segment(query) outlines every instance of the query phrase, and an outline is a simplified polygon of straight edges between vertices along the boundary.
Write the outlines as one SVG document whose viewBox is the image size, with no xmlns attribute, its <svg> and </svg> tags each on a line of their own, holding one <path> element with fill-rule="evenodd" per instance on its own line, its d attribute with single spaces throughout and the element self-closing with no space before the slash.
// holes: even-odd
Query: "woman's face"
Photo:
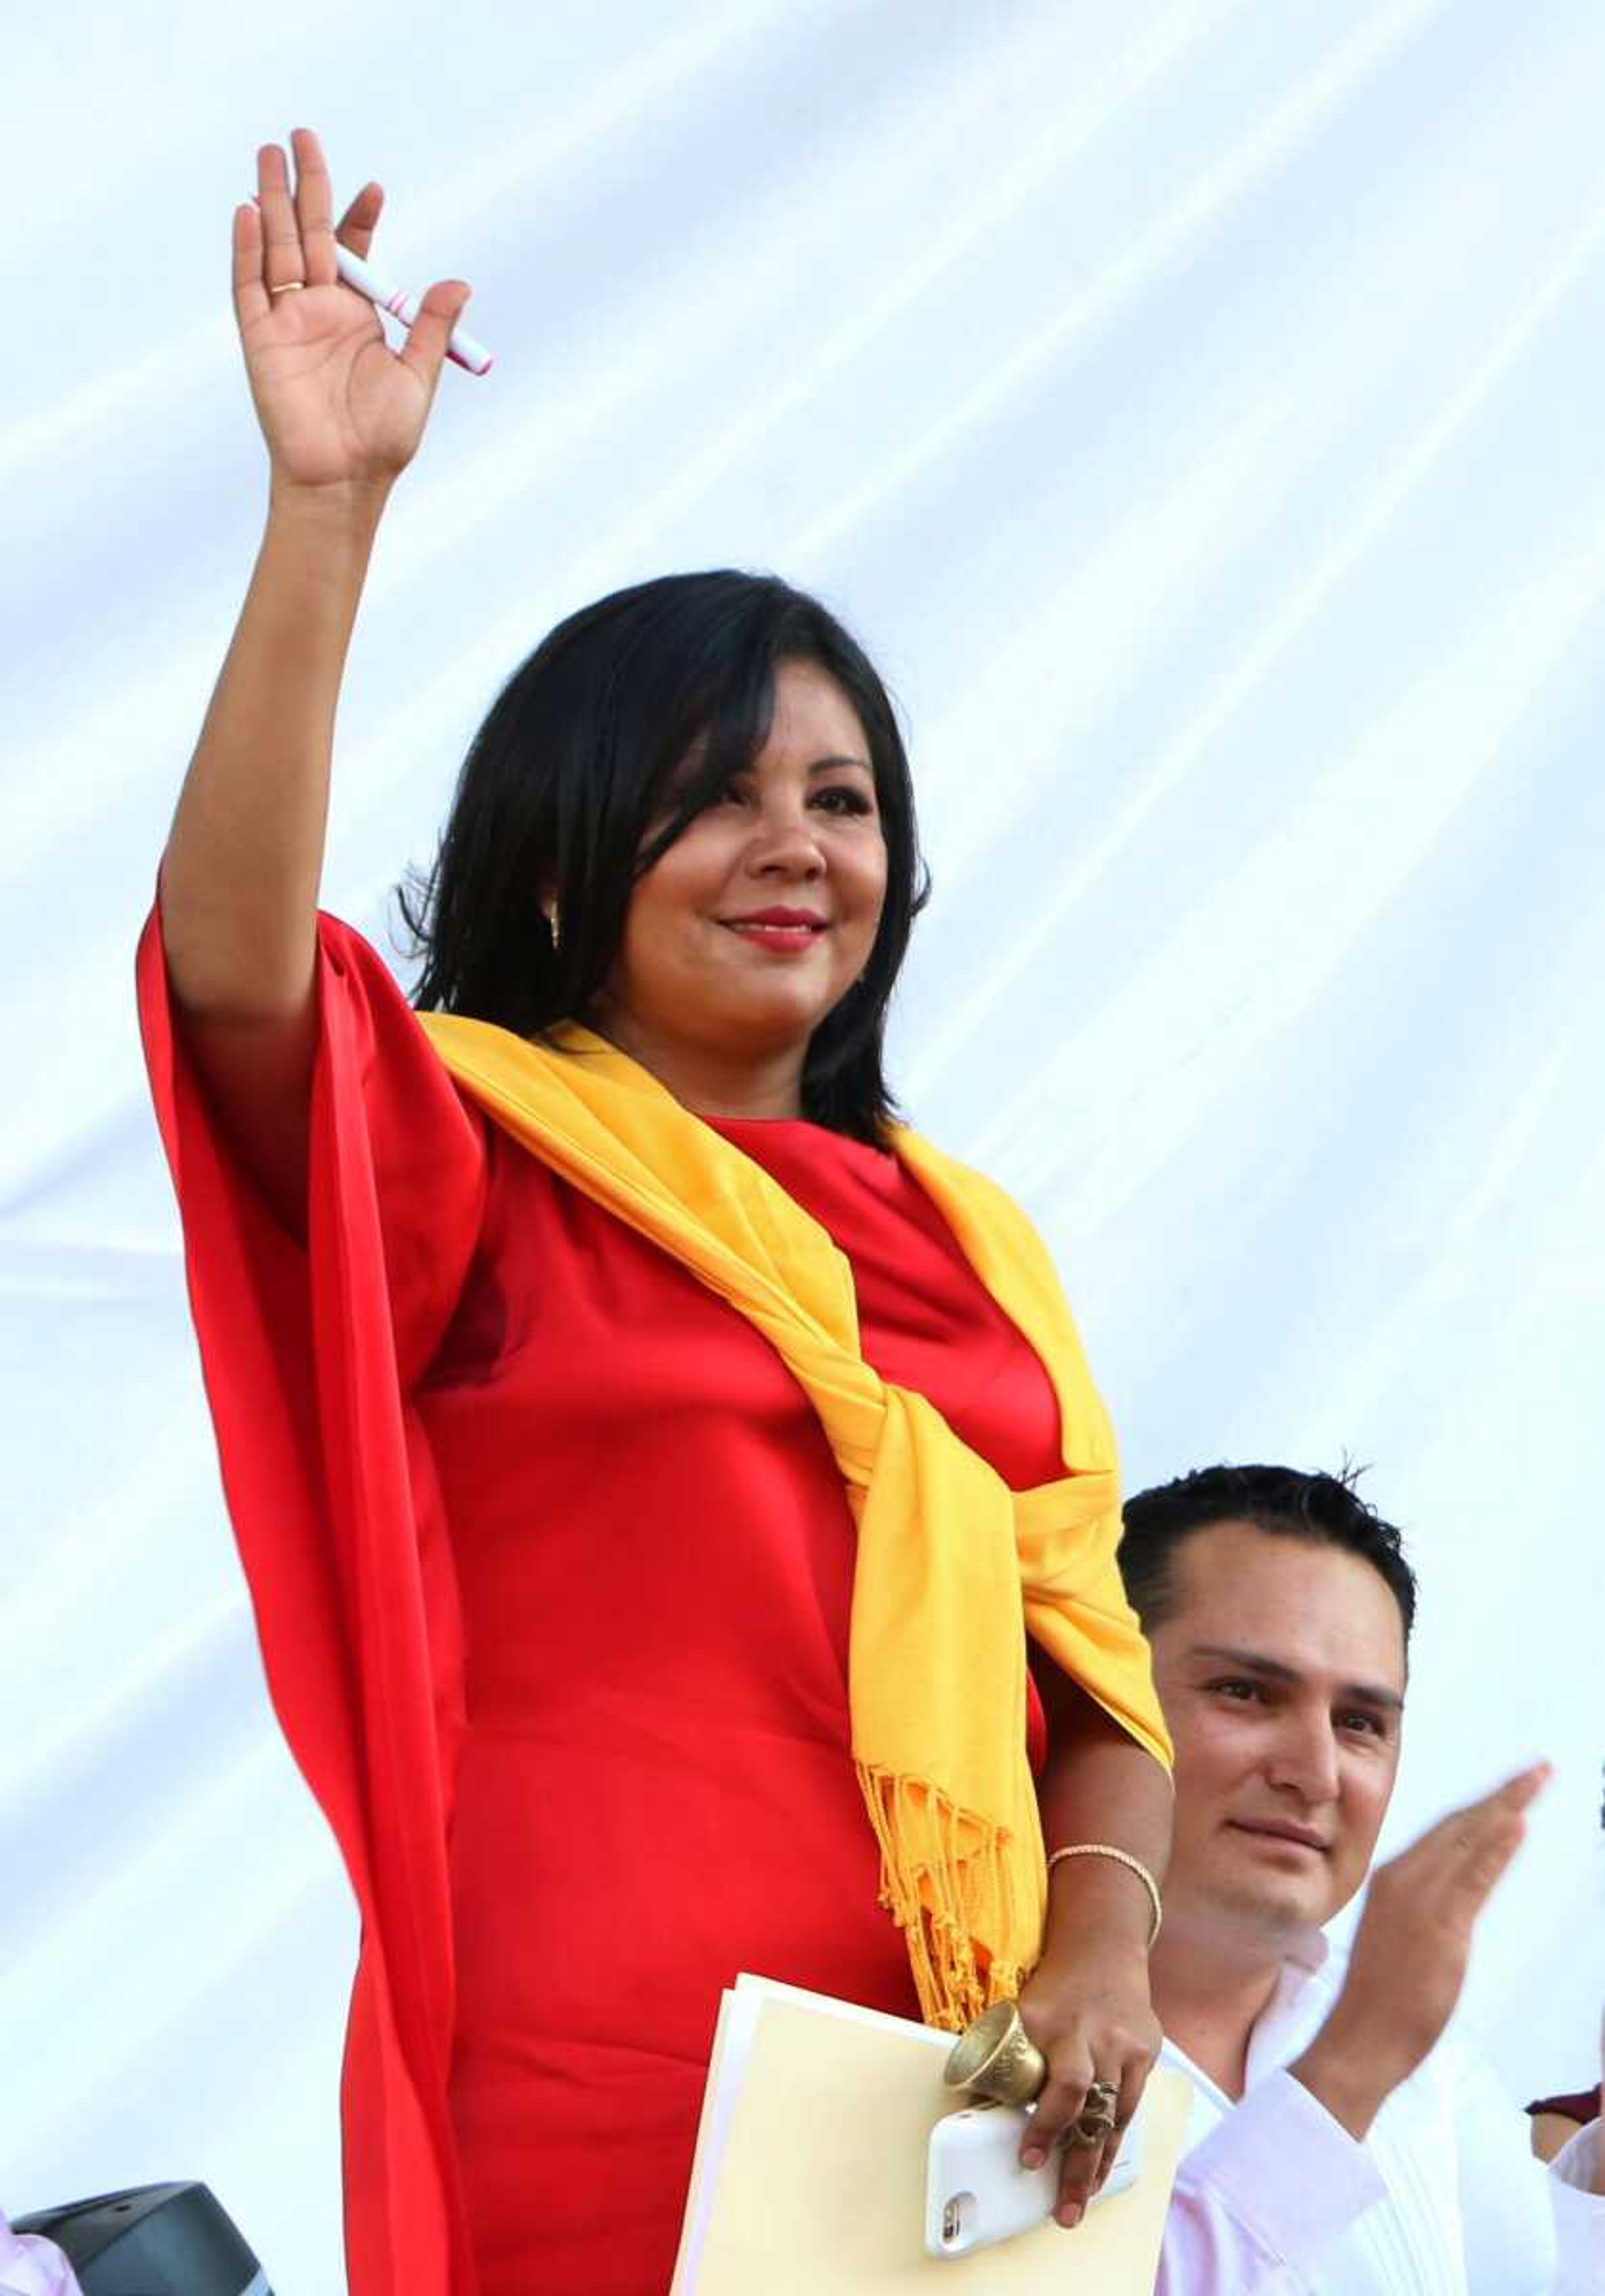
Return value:
<svg viewBox="0 0 1605 2296">
<path fill-rule="evenodd" d="M 862 973 L 874 944 L 885 894 L 887 857 L 867 739 L 853 706 L 830 675 L 811 662 L 782 662 L 776 669 L 771 732 L 752 767 L 698 816 L 635 887 L 607 999 L 626 1045 L 651 1065 L 680 1058 L 766 1067 L 794 1054 L 799 1072 L 808 1038 Z"/>
</svg>

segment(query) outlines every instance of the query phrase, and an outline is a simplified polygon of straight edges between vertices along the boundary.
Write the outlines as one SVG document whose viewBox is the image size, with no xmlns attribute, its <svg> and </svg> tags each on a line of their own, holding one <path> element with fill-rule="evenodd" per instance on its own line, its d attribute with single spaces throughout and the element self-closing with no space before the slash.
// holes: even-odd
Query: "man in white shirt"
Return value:
<svg viewBox="0 0 1605 2296">
<path fill-rule="evenodd" d="M 1415 1584 L 1396 1532 L 1340 1480 L 1276 1467 L 1210 1468 L 1128 1502 L 1121 1563 L 1153 1650 L 1157 1683 L 1176 1745 L 1177 1824 L 1151 1977 L 1168 2060 L 1194 2082 L 1195 2116 L 1166 2235 L 1159 2296 L 1605 2296 L 1605 2153 L 1597 2119 L 1546 2169 L 1532 2157 L 1525 2121 L 1476 2050 L 1445 2030 L 1461 1992 L 1477 1915 L 1520 1842 L 1524 1809 L 1544 1783 L 1542 1766 L 1443 1822 L 1375 1875 L 1347 1967 L 1319 1932 L 1363 1882 L 1396 1775 Z"/>
</svg>

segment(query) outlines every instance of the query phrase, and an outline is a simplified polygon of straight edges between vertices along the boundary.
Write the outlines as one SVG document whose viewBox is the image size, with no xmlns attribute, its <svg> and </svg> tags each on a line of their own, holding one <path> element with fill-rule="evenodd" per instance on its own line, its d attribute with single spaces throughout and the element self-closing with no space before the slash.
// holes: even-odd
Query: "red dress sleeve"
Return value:
<svg viewBox="0 0 1605 2296">
<path fill-rule="evenodd" d="M 157 919 L 141 939 L 137 968 L 141 1021 L 153 1095 L 182 1214 L 188 1286 L 231 1516 L 251 1594 L 271 1697 L 293 1753 L 336 1835 L 360 1909 L 364 1936 L 347 2042 L 343 2110 L 348 2259 L 352 2296 L 469 2296 L 474 2276 L 462 2218 L 446 2097 L 454 1998 L 446 1842 L 463 1689 L 455 1581 L 430 1456 L 407 1400 L 450 1319 L 479 1234 L 487 1157 L 481 1120 L 466 1110 L 385 966 L 357 934 L 320 919 L 319 1037 L 313 1085 L 307 1242 L 304 1249 L 274 1223 L 215 1122 L 171 1011 Z"/>
</svg>

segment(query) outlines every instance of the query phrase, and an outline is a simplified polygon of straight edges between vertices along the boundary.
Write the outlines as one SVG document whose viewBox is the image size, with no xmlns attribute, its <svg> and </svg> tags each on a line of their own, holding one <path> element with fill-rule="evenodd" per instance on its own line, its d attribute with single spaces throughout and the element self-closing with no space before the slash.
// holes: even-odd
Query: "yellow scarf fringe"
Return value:
<svg viewBox="0 0 1605 2296">
<path fill-rule="evenodd" d="M 776 1347 L 821 1418 L 858 1523 L 848 1685 L 855 1766 L 882 1861 L 881 1901 L 903 1931 L 924 2018 L 957 2030 L 993 2001 L 1016 1994 L 1038 1956 L 1046 1900 L 1045 1856 L 1025 1745 L 1027 1634 L 1167 1767 L 1171 1753 L 1141 1633 L 1119 1581 L 1118 1491 L 1113 1439 L 1051 1263 L 1029 1224 L 1001 1191 L 901 1128 L 889 1143 L 943 1214 L 975 1272 L 1043 1362 L 1059 1398 L 1066 1478 L 1030 1492 L 1013 1494 L 921 1397 L 884 1382 L 862 1357 L 850 1267 L 828 1234 L 760 1168 L 603 1038 L 571 1025 L 536 1046 L 484 1022 L 427 1014 L 423 1025 L 458 1085 L 537 1159 L 673 1256 L 750 1321 Z"/>
</svg>

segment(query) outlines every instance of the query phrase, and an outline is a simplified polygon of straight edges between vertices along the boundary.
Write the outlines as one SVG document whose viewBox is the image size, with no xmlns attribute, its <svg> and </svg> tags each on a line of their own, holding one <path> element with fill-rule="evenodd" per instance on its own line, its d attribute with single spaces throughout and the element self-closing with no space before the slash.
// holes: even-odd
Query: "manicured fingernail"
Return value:
<svg viewBox="0 0 1605 2296">
<path fill-rule="evenodd" d="M 1073 2229 L 1079 2224 L 1084 2212 L 1082 2205 L 1077 2202 L 1065 2204 L 1059 2211 L 1057 2220 L 1062 2228 Z"/>
<path fill-rule="evenodd" d="M 1022 2166 L 1028 2170 L 1034 2170 L 1040 2168 L 1046 2157 L 1045 2152 L 1040 2149 L 1033 2147 L 1023 2152 L 1021 2157 Z"/>
</svg>

